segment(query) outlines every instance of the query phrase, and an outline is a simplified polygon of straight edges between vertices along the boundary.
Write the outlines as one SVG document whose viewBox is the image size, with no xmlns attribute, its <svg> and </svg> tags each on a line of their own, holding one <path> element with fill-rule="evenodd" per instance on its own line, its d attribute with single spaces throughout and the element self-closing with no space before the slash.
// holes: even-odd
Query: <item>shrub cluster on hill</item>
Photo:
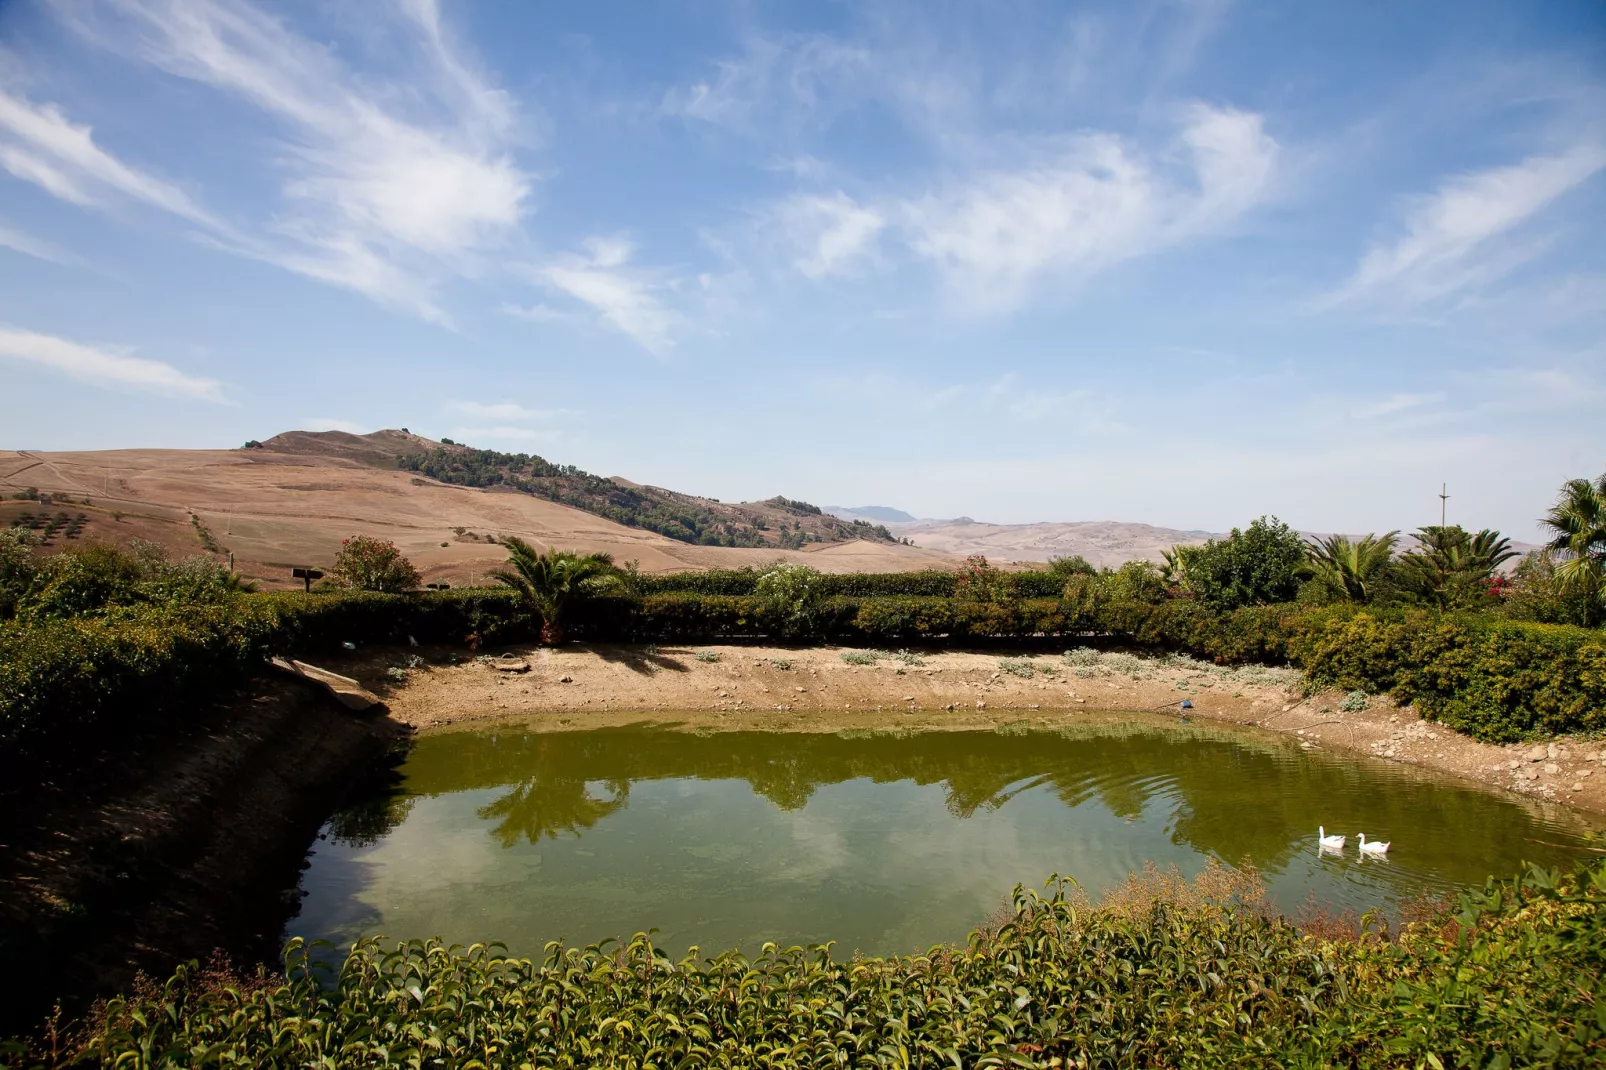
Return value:
<svg viewBox="0 0 1606 1070">
<path fill-rule="evenodd" d="M 625 946 L 549 947 L 542 962 L 506 956 L 497 945 L 447 948 L 436 942 L 359 942 L 333 978 L 321 973 L 299 941 L 288 949 L 288 979 L 237 980 L 191 968 L 110 1004 L 81 1042 L 82 1053 L 107 1065 L 570 1066 L 1021 1066 L 1585 1066 L 1606 1059 L 1606 863 L 1566 876 L 1539 871 L 1462 896 L 1459 912 L 1429 917 L 1394 934 L 1323 936 L 1270 914 L 1233 882 L 1220 894 L 1160 894 L 1090 909 L 1064 882 L 1046 896 L 1018 890 L 1011 913 L 960 947 L 937 947 L 920 956 L 836 960 L 827 947 L 766 948 L 752 962 L 735 953 L 672 961 L 640 934 Z"/>
<path fill-rule="evenodd" d="M 732 547 L 800 547 L 807 542 L 858 539 L 894 541 L 885 527 L 858 521 L 852 523 L 825 516 L 818 507 L 778 496 L 765 504 L 808 520 L 808 525 L 783 521 L 771 540 L 767 520 L 759 513 L 733 506 L 714 509 L 690 497 L 650 487 L 629 487 L 570 465 L 556 465 L 538 456 L 468 448 L 452 443 L 452 447 L 399 457 L 398 466 L 446 483 L 482 488 L 504 486 L 687 543 Z"/>
</svg>

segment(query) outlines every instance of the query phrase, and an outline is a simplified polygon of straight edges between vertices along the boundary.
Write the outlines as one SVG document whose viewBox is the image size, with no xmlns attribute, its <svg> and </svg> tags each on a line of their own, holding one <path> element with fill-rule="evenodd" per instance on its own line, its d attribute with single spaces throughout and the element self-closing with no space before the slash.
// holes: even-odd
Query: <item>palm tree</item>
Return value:
<svg viewBox="0 0 1606 1070">
<path fill-rule="evenodd" d="M 1378 584 L 1391 563 L 1398 536 L 1398 531 L 1391 531 L 1381 536 L 1369 534 L 1354 542 L 1346 535 L 1335 534 L 1316 541 L 1307 550 L 1312 577 L 1331 600 L 1368 603 L 1376 596 Z"/>
<path fill-rule="evenodd" d="M 563 621 L 572 606 L 587 596 L 623 584 L 610 555 L 603 553 L 583 554 L 554 548 L 542 554 L 518 537 L 507 536 L 502 540 L 509 550 L 508 567 L 490 573 L 495 579 L 519 591 L 530 606 L 541 617 L 540 640 L 544 645 L 558 645 L 564 641 Z"/>
<path fill-rule="evenodd" d="M 1606 474 L 1602 474 L 1595 482 L 1580 477 L 1564 484 L 1556 505 L 1539 522 L 1554 534 L 1546 546 L 1548 551 L 1562 558 L 1554 574 L 1565 588 L 1585 593 L 1606 604 Z"/>
<path fill-rule="evenodd" d="M 1473 534 L 1455 525 L 1424 527 L 1414 534 L 1419 546 L 1399 558 L 1397 575 L 1403 592 L 1411 600 L 1442 609 L 1476 605 L 1488 595 L 1491 581 L 1500 565 L 1519 555 L 1510 545 L 1510 540 L 1487 528 Z"/>
<path fill-rule="evenodd" d="M 1161 578 L 1166 585 L 1172 587 L 1182 587 L 1186 585 L 1187 570 L 1190 554 L 1196 547 L 1178 544 L 1162 551 Z"/>
</svg>

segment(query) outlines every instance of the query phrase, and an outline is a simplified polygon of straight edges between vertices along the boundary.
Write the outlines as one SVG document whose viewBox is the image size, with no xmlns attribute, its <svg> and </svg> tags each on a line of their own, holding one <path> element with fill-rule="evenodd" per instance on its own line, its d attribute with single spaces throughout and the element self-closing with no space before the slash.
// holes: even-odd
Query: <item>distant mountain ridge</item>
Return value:
<svg viewBox="0 0 1606 1070">
<path fill-rule="evenodd" d="M 911 523 L 917 520 L 913 515 L 892 507 L 873 505 L 850 507 L 828 505 L 821 508 L 828 514 L 849 520 L 858 519 L 871 520 L 883 523 Z"/>
<path fill-rule="evenodd" d="M 896 536 L 906 538 L 919 547 L 964 556 L 978 553 L 1001 562 L 1045 562 L 1057 557 L 1082 556 L 1095 565 L 1114 567 L 1134 559 L 1160 561 L 1162 552 L 1177 544 L 1200 544 L 1215 534 L 1200 530 L 1180 530 L 1134 522 L 1099 521 L 1010 524 L 989 523 L 966 516 L 943 519 L 917 518 L 906 511 L 887 506 L 872 505 L 851 507 L 826 506 L 824 511 L 844 519 L 880 521 Z"/>
</svg>

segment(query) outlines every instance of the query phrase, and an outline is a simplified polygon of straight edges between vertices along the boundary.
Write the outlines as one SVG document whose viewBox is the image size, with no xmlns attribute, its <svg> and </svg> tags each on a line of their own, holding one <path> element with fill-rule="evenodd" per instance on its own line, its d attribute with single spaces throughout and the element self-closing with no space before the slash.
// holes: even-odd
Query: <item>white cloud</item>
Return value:
<svg viewBox="0 0 1606 1070">
<path fill-rule="evenodd" d="M 75 258 L 51 244 L 0 223 L 0 246 L 39 259 L 64 264 L 75 262 Z"/>
<path fill-rule="evenodd" d="M 122 387 L 171 397 L 228 404 L 218 381 L 187 375 L 167 363 L 133 356 L 30 331 L 0 326 L 0 357 L 22 361 L 50 369 L 91 385 Z"/>
<path fill-rule="evenodd" d="M 859 204 L 840 190 L 831 195 L 798 194 L 782 202 L 773 212 L 772 225 L 793 257 L 793 266 L 805 276 L 816 279 L 846 272 L 871 251 L 877 236 L 886 224 L 886 219 L 879 211 Z"/>
<path fill-rule="evenodd" d="M 1430 196 L 1416 200 L 1405 217 L 1405 236 L 1390 244 L 1375 244 L 1364 256 L 1350 280 L 1322 304 L 1331 305 L 1369 298 L 1392 304 L 1423 304 L 1483 285 L 1511 271 L 1539 250 L 1539 243 L 1500 244 L 1496 240 L 1523 224 L 1558 198 L 1606 168 L 1606 146 L 1587 142 L 1559 155 L 1530 157 L 1517 164 L 1449 178 Z"/>
<path fill-rule="evenodd" d="M 1443 402 L 1445 398 L 1444 393 L 1395 393 L 1371 403 L 1357 407 L 1350 412 L 1351 417 L 1361 420 L 1367 420 L 1397 414 L 1405 411 Z"/>
<path fill-rule="evenodd" d="M 536 269 L 537 281 L 563 292 L 595 310 L 604 321 L 654 354 L 661 354 L 673 345 L 672 332 L 680 321 L 679 316 L 660 301 L 657 293 L 664 285 L 648 273 L 629 266 L 634 247 L 625 239 L 594 237 L 585 242 L 586 254 L 562 257 Z"/>
<path fill-rule="evenodd" d="M 239 0 L 106 0 L 63 16 L 109 48 L 133 54 L 169 72 L 234 95 L 279 121 L 287 147 L 277 161 L 288 174 L 281 188 L 286 206 L 259 235 L 231 243 L 240 251 L 438 321 L 445 319 L 432 294 L 442 276 L 470 271 L 472 256 L 500 243 L 517 230 L 531 181 L 510 158 L 515 113 L 507 94 L 490 86 L 452 46 L 432 0 L 407 0 L 399 6 L 401 37 L 420 53 L 404 84 L 357 77 L 325 46 L 297 35 L 274 16 Z M 121 188 L 181 215 L 196 216 L 177 191 L 144 181 L 141 194 L 126 180 Z M 56 115 L 57 140 L 67 141 L 74 128 Z M 77 158 L 69 184 L 88 168 Z M 63 185 L 57 195 L 69 196 L 75 187 Z"/>
<path fill-rule="evenodd" d="M 114 191 L 213 229 L 221 229 L 215 220 L 180 189 L 126 165 L 97 145 L 90 127 L 71 123 L 55 105 L 34 103 L 0 90 L 0 134 L 6 141 L 0 148 L 0 164 L 15 177 L 37 184 L 59 198 L 84 206 L 98 204 L 105 191 Z"/>
<path fill-rule="evenodd" d="M 1181 177 L 1166 174 L 1160 154 L 1146 154 L 1111 134 L 1095 133 L 1072 137 L 1031 165 L 985 172 L 944 191 L 904 201 L 896 210 L 912 251 L 936 266 L 954 299 L 973 311 L 1009 311 L 1021 305 L 1045 276 L 1085 277 L 1112 265 L 1229 225 L 1266 195 L 1275 166 L 1278 145 L 1263 130 L 1259 115 L 1197 104 L 1188 111 L 1179 138 L 1180 153 L 1192 164 Z"/>
<path fill-rule="evenodd" d="M 512 317 L 538 323 L 567 321 L 576 318 L 570 313 L 556 309 L 544 303 L 537 303 L 527 306 L 508 303 L 501 306 L 500 311 Z"/>
<path fill-rule="evenodd" d="M 354 422 L 336 418 L 316 417 L 303 419 L 303 430 L 318 432 L 338 431 L 359 435 L 369 433 L 367 428 Z"/>
<path fill-rule="evenodd" d="M 480 419 L 508 421 L 533 421 L 557 419 L 575 414 L 573 409 L 533 409 L 511 402 L 483 403 L 471 401 L 453 401 L 446 406 L 448 411 Z"/>
</svg>

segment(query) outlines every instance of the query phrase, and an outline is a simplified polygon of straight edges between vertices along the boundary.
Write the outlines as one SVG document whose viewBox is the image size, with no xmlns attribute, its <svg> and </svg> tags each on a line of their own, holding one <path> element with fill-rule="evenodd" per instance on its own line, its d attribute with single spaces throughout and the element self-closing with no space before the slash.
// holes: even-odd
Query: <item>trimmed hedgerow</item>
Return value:
<svg viewBox="0 0 1606 1070">
<path fill-rule="evenodd" d="M 1387 692 L 1399 701 L 1413 703 L 1425 715 L 1484 740 L 1507 742 L 1541 734 L 1606 730 L 1606 636 L 1599 630 L 1417 612 L 1363 613 L 1325 619 L 1320 626 L 1303 629 L 1291 643 L 1290 658 L 1306 672 L 1310 686 Z"/>
<path fill-rule="evenodd" d="M 1095 636 L 1137 649 L 1188 654 L 1223 664 L 1292 664 L 1305 671 L 1309 687 L 1385 693 L 1479 739 L 1503 742 L 1550 733 L 1606 731 L 1606 636 L 1600 630 L 1426 612 L 1261 606 L 1221 613 L 1184 599 L 1156 603 L 1025 598 L 991 601 L 924 595 L 829 595 L 812 607 L 806 618 L 773 618 L 775 606 L 758 596 L 666 591 L 591 599 L 578 608 L 571 629 L 575 637 L 599 641 L 684 642 L 769 638 L 883 647 L 922 642 L 1031 642 Z M 540 624 L 512 591 L 469 589 L 401 595 L 364 592 L 247 594 L 217 604 L 116 606 L 97 616 L 0 624 L 0 773 L 14 772 L 23 758 L 45 759 L 87 730 L 103 745 L 249 677 L 271 653 L 313 654 L 341 643 L 500 643 L 532 638 Z"/>
<path fill-rule="evenodd" d="M 41 621 L 13 621 L 0 625 L 0 781 L 18 782 L 25 767 L 35 776 L 63 755 L 77 753 L 90 744 L 103 746 L 184 715 L 259 672 L 271 654 L 301 654 L 331 649 L 343 641 L 405 643 L 409 635 L 428 642 L 458 643 L 514 639 L 532 634 L 531 620 L 511 591 L 470 590 L 408 595 L 347 592 L 326 595 L 284 594 L 240 595 L 226 602 L 112 607 L 102 614 Z"/>
<path fill-rule="evenodd" d="M 172 1066 L 696 1066 L 700 1067 L 927 1066 L 1584 1066 L 1606 1058 L 1606 863 L 1566 876 L 1539 871 L 1462 896 L 1459 913 L 1407 926 L 1399 935 L 1323 938 L 1238 898 L 1172 899 L 1091 908 L 1063 882 L 1049 897 L 1017 890 L 1013 910 L 996 929 L 975 931 L 966 944 L 906 957 L 834 959 L 828 947 L 766 948 L 751 962 L 735 952 L 672 961 L 640 934 L 624 946 L 548 947 L 541 962 L 505 956 L 498 945 L 448 948 L 433 940 L 384 947 L 377 938 L 357 943 L 334 979 L 320 974 L 306 945 L 290 944 L 286 979 L 236 983 L 187 966 L 166 983 L 111 1002 L 85 1039 L 82 1055 L 107 1065 Z"/>
<path fill-rule="evenodd" d="M 821 574 L 817 579 L 822 592 L 828 596 L 865 597 L 924 597 L 947 598 L 956 595 L 959 572 L 932 569 L 914 572 Z M 763 570 L 745 568 L 672 573 L 639 577 L 636 582 L 641 594 L 679 593 L 740 596 L 753 594 Z M 1050 571 L 1029 570 L 1018 572 L 998 572 L 997 577 L 1005 592 L 1015 598 L 1058 598 L 1067 577 Z"/>
</svg>

